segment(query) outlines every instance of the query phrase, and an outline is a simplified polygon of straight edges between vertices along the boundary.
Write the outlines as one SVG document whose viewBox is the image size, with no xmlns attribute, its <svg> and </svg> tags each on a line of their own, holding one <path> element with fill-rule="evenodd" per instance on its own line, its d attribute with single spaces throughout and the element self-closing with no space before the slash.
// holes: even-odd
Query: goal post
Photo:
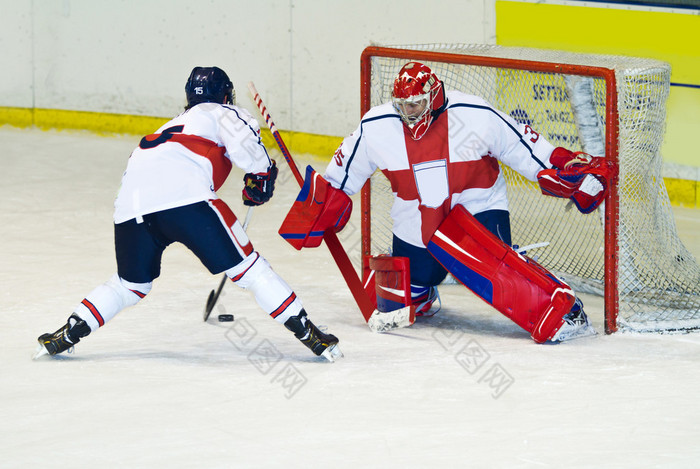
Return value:
<svg viewBox="0 0 700 469">
<path fill-rule="evenodd" d="M 670 84 L 670 65 L 650 59 L 483 45 L 428 44 L 420 45 L 365 48 L 361 57 L 361 110 L 363 115 L 373 106 L 390 101 L 394 77 L 405 61 L 416 60 L 427 64 L 445 84 L 446 88 L 480 96 L 518 121 L 529 124 L 556 146 L 563 146 L 573 151 L 583 151 L 618 162 L 620 170 L 619 179 L 610 189 L 604 204 L 594 214 L 582 215 L 563 200 L 542 196 L 537 185 L 502 165 L 507 184 L 514 243 L 523 246 L 547 241 L 550 246 L 533 253 L 541 264 L 563 278 L 577 291 L 598 294 L 604 296 L 606 333 L 620 329 L 638 331 L 680 331 L 700 328 L 700 266 L 678 238 L 668 196 L 661 175 L 661 148 L 665 121 L 665 106 Z M 376 172 L 364 188 L 361 197 L 362 255 L 389 253 L 391 249 L 391 220 L 389 214 L 393 198 L 388 182 L 381 172 Z"/>
</svg>

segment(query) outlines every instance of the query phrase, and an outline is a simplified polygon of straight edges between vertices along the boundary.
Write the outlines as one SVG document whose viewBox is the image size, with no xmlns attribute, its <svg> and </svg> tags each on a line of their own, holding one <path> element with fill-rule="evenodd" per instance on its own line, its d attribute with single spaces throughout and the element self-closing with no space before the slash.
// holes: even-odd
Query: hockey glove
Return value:
<svg viewBox="0 0 700 469">
<path fill-rule="evenodd" d="M 555 169 L 567 169 L 574 165 L 586 165 L 590 163 L 593 157 L 583 152 L 574 152 L 562 147 L 556 147 L 552 152 L 549 158 L 550 163 L 554 166 Z"/>
<path fill-rule="evenodd" d="M 546 195 L 571 199 L 581 213 L 587 214 L 596 209 L 603 201 L 609 186 L 617 174 L 617 165 L 601 157 L 594 157 L 582 152 L 573 153 L 560 147 L 554 151 L 550 159 L 555 168 L 540 171 L 537 176 L 542 193 Z"/>
<path fill-rule="evenodd" d="M 326 231 L 340 232 L 348 221 L 352 210 L 352 201 L 346 193 L 339 189 L 335 188 L 311 167 L 307 166 L 304 184 L 298 196 L 279 230 L 280 235 L 299 251 L 303 247 L 316 247 L 320 245 Z"/>
<path fill-rule="evenodd" d="M 242 197 L 244 205 L 251 206 L 261 205 L 270 200 L 273 194 L 275 181 L 278 173 L 275 160 L 273 160 L 270 168 L 265 173 L 246 173 L 244 177 L 244 187 L 242 191 Z"/>
</svg>

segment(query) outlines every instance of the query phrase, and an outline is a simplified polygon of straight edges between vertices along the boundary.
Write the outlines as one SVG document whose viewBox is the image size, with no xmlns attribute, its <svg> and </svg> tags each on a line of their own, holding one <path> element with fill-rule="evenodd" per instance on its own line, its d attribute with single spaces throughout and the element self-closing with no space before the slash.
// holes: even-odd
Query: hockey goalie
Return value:
<svg viewBox="0 0 700 469">
<path fill-rule="evenodd" d="M 326 169 L 324 177 L 316 174 L 314 187 L 323 187 L 315 200 L 311 186 L 301 194 L 279 232 L 297 247 L 318 245 L 314 242 L 325 229 L 340 230 L 352 207 L 347 196 L 357 192 L 378 168 L 389 179 L 394 197 L 391 213 L 393 239 L 391 256 L 369 260 L 368 266 L 376 276 L 375 302 L 380 310 L 402 307 L 409 303 L 415 316 L 430 316 L 439 311 L 440 303 L 437 287 L 450 273 L 461 283 L 529 333 L 535 342 L 560 341 L 595 334 L 583 309 L 583 304 L 567 284 L 535 262 L 512 248 L 506 184 L 499 165 L 505 164 L 540 186 L 544 195 L 570 199 L 582 213 L 590 213 L 600 205 L 618 169 L 605 159 L 554 146 L 528 125 L 519 123 L 479 97 L 445 89 L 443 84 L 430 68 L 418 62 L 408 62 L 401 68 L 394 82 L 392 101 L 372 108 L 365 114 L 356 130 L 343 140 Z"/>
</svg>

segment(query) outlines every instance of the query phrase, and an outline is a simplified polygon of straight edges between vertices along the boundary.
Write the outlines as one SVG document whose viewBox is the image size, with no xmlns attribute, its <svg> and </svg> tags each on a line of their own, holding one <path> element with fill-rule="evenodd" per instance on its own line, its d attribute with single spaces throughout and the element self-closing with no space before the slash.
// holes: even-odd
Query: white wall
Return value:
<svg viewBox="0 0 700 469">
<path fill-rule="evenodd" d="M 359 118 L 359 58 L 362 50 L 373 43 L 398 44 L 442 42 L 495 43 L 495 0 L 394 1 L 390 0 L 186 0 L 0 0 L 0 51 L 3 67 L 0 77 L 0 107 L 31 107 L 168 117 L 179 112 L 184 104 L 184 84 L 193 65 L 218 65 L 229 73 L 243 106 L 255 111 L 247 92 L 247 81 L 254 81 L 281 129 L 339 136 L 352 132 Z"/>
</svg>

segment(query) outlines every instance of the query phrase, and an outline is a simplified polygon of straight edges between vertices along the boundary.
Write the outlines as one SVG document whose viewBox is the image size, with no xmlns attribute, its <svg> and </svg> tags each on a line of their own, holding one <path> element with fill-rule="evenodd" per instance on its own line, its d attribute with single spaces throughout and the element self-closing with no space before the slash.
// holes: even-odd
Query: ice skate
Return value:
<svg viewBox="0 0 700 469">
<path fill-rule="evenodd" d="M 427 297 L 421 301 L 420 299 L 414 303 L 415 307 L 415 317 L 431 317 L 441 309 L 441 302 L 437 287 L 430 287 L 427 293 Z"/>
<path fill-rule="evenodd" d="M 87 323 L 75 314 L 72 314 L 65 325 L 52 334 L 47 332 L 38 337 L 39 344 L 33 358 L 36 359 L 46 355 L 52 356 L 61 353 L 65 351 L 72 352 L 74 345 L 78 343 L 80 339 L 88 335 L 91 331 Z"/>
<path fill-rule="evenodd" d="M 302 309 L 299 314 L 288 319 L 284 324 L 287 329 L 294 333 L 297 338 L 317 356 L 322 356 L 331 362 L 343 357 L 343 355 L 338 346 L 339 339 L 331 334 L 327 334 L 319 330 L 307 317 L 306 312 Z"/>
<path fill-rule="evenodd" d="M 563 317 L 564 323 L 552 338 L 552 342 L 563 342 L 572 339 L 596 335 L 596 332 L 590 323 L 584 311 L 582 302 L 577 298 L 575 303 L 570 312 Z"/>
</svg>

